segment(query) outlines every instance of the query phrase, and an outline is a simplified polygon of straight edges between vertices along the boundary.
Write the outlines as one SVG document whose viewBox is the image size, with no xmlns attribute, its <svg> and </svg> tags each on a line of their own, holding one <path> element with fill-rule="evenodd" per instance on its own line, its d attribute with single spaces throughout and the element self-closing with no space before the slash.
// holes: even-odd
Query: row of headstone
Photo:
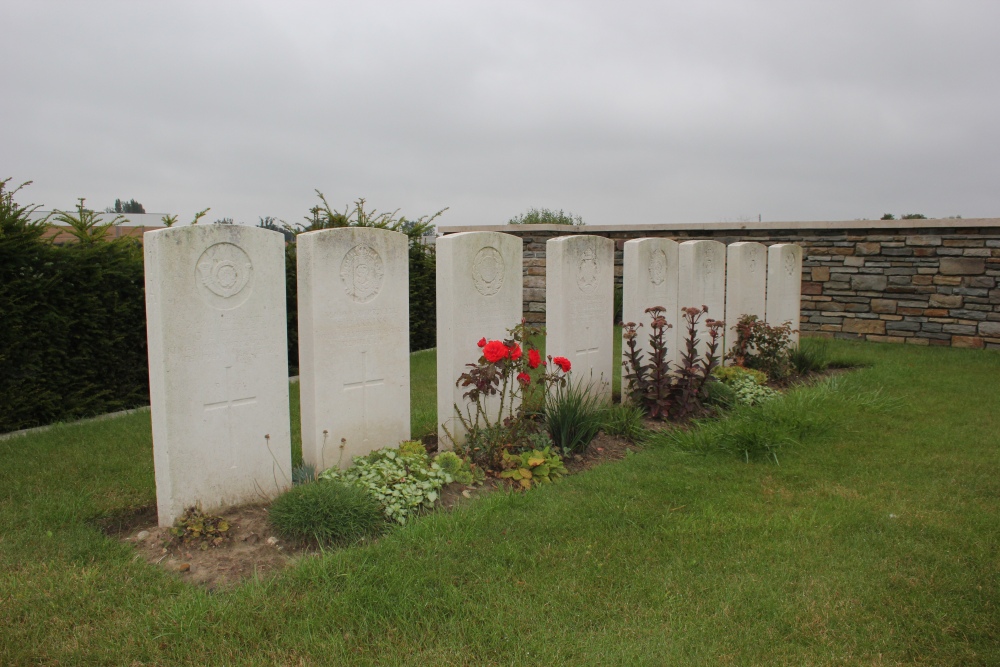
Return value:
<svg viewBox="0 0 1000 667">
<path fill-rule="evenodd" d="M 276 495 L 291 485 L 291 466 L 283 235 L 259 228 L 211 225 L 159 230 L 145 234 L 147 317 L 155 474 L 160 525 L 170 525 L 189 506 L 200 503 L 207 509 Z M 402 233 L 370 228 L 342 228 L 301 234 L 297 240 L 301 426 L 304 462 L 319 470 L 336 465 L 347 467 L 354 457 L 410 437 L 407 238 Z M 674 328 L 668 348 L 677 351 L 679 307 L 706 304 L 717 319 L 727 301 L 738 310 L 798 321 L 798 280 L 802 257 L 797 247 L 738 244 L 730 245 L 730 282 L 726 288 L 726 246 L 712 241 L 675 242 L 664 239 L 642 239 L 625 243 L 624 320 L 644 321 L 644 308 L 663 305 Z M 440 447 L 449 448 L 465 437 L 454 410 L 467 404 L 454 380 L 479 356 L 478 339 L 503 339 L 522 316 L 522 241 L 516 236 L 493 232 L 469 232 L 442 237 L 437 244 L 437 395 Z M 602 237 L 578 235 L 553 239 L 547 243 L 547 352 L 571 359 L 574 382 L 589 384 L 597 398 L 610 401 L 613 360 L 614 242 Z M 769 266 L 766 302 L 760 291 L 765 260 Z"/>
<path fill-rule="evenodd" d="M 150 390 L 159 525 L 168 526 L 189 506 L 201 503 L 206 509 L 273 497 L 291 485 L 291 451 L 285 291 L 284 236 L 272 231 L 251 227 L 214 225 L 166 229 L 147 233 L 144 238 Z M 410 412 L 407 237 L 402 233 L 370 228 L 343 228 L 304 233 L 297 238 L 301 424 L 304 462 L 318 469 L 349 465 L 353 457 L 410 437 Z"/>
<path fill-rule="evenodd" d="M 697 330 L 699 340 L 698 353 L 704 355 L 708 343 L 707 319 L 725 320 L 726 326 L 720 352 L 728 350 L 735 342 L 734 326 L 742 315 L 754 315 L 773 326 L 789 322 L 793 330 L 792 341 L 797 344 L 801 290 L 801 247 L 793 244 L 776 244 L 769 246 L 753 242 L 739 242 L 726 245 L 717 241 L 701 240 L 678 243 L 665 238 L 647 238 L 627 241 L 624 245 L 623 270 L 623 321 L 641 323 L 648 328 L 650 318 L 644 309 L 656 306 L 664 306 L 667 321 L 674 326 L 665 333 L 669 360 L 674 366 L 679 362 L 685 334 L 682 308 L 708 306 L 708 312 L 701 317 Z M 640 334 L 644 349 L 648 349 L 648 335 Z"/>
</svg>

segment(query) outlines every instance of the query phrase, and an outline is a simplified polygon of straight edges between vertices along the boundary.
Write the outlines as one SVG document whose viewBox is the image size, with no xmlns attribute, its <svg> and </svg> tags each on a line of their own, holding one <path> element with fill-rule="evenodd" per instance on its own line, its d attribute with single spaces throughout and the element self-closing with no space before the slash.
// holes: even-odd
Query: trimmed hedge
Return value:
<svg viewBox="0 0 1000 667">
<path fill-rule="evenodd" d="M 0 209 L 0 432 L 8 431 L 116 411 L 148 403 L 147 359 L 142 251 L 138 243 L 131 239 L 57 246 L 41 240 L 42 229 L 27 222 L 25 212 L 8 200 Z"/>
<path fill-rule="evenodd" d="M 86 417 L 148 404 L 148 373 L 142 245 L 133 239 L 72 243 L 60 247 L 42 239 L 43 227 L 29 222 L 26 208 L 15 205 L 11 194 L 0 187 L 0 433 L 62 421 Z M 433 249 L 414 244 L 410 248 L 410 350 L 431 348 L 436 344 L 435 259 Z M 298 373 L 298 353 L 295 245 L 286 246 L 286 287 L 289 365 L 291 373 Z"/>
</svg>

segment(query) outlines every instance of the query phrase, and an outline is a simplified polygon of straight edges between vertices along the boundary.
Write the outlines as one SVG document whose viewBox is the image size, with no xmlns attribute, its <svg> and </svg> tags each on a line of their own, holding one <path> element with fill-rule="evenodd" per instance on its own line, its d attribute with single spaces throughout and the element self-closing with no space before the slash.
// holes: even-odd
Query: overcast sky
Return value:
<svg viewBox="0 0 1000 667">
<path fill-rule="evenodd" d="M 35 181 L 18 200 L 67 209 L 82 195 L 95 210 L 134 197 L 150 212 L 179 214 L 184 221 L 209 206 L 208 221 L 227 216 L 252 225 L 265 215 L 299 223 L 322 190 L 337 209 L 362 196 L 374 207 L 415 217 L 447 207 L 441 225 L 500 224 L 531 207 L 563 208 L 595 224 L 770 220 L 845 220 L 917 212 L 930 216 L 1000 217 L 1000 2 L 902 0 L 671 2 L 473 2 L 181 2 L 0 0 L 2 87 L 0 110 L 0 177 Z"/>
</svg>

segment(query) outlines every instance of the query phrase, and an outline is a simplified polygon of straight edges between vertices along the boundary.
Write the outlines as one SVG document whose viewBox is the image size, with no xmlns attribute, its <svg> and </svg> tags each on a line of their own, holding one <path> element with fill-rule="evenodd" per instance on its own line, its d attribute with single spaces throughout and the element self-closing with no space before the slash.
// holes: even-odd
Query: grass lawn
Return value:
<svg viewBox="0 0 1000 667">
<path fill-rule="evenodd" d="M 306 558 L 277 577 L 210 594 L 137 559 L 131 547 L 104 536 L 94 524 L 155 503 L 148 413 L 53 429 L 0 443 L 0 664 L 490 665 L 494 664 L 997 665 L 1000 656 L 1000 355 L 990 352 L 837 342 L 833 349 L 868 365 L 827 385 L 799 390 L 766 417 L 773 436 L 797 435 L 779 451 L 780 464 L 713 451 L 709 439 L 657 439 L 640 453 L 528 493 L 493 493 L 452 512 L 428 515 L 371 545 Z M 414 433 L 433 429 L 433 388 L 414 388 Z M 413 356 L 414 385 L 433 375 L 432 351 Z"/>
</svg>

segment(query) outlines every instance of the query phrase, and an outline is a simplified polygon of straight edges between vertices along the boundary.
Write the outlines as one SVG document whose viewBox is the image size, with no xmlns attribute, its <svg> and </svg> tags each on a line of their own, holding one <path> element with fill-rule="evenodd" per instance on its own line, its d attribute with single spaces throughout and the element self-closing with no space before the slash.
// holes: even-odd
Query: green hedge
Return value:
<svg viewBox="0 0 1000 667">
<path fill-rule="evenodd" d="M 115 411 L 148 403 L 147 362 L 142 252 L 140 245 L 131 239 L 57 246 L 41 240 L 42 229 L 27 222 L 23 211 L 7 199 L 0 210 L 0 432 Z"/>
<path fill-rule="evenodd" d="M 17 206 L 0 186 L 0 433 L 100 414 L 148 404 L 148 376 L 142 246 L 132 239 L 54 245 L 41 239 L 43 228 L 29 223 L 25 209 Z M 410 249 L 410 350 L 424 349 L 435 345 L 435 258 L 433 250 L 414 244 Z M 298 353 L 295 246 L 286 248 L 286 280 L 289 365 L 292 373 L 297 373 Z"/>
</svg>

